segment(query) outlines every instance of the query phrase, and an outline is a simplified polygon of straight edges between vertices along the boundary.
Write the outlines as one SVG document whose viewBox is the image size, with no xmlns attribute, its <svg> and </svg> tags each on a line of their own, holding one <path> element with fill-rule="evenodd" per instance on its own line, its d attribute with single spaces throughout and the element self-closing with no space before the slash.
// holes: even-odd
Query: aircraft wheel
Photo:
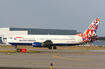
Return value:
<svg viewBox="0 0 105 69">
<path fill-rule="evenodd" d="M 47 48 L 52 49 L 52 46 L 50 46 Z"/>
<path fill-rule="evenodd" d="M 55 45 L 53 48 L 54 49 L 56 49 Z"/>
</svg>

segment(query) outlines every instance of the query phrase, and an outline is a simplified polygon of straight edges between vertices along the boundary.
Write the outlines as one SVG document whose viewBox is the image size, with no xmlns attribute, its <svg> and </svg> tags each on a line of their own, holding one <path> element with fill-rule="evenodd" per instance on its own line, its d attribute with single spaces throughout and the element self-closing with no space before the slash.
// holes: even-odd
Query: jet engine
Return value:
<svg viewBox="0 0 105 69">
<path fill-rule="evenodd" d="M 33 47 L 41 47 L 42 43 L 37 42 L 33 42 L 32 46 L 33 44 Z"/>
</svg>

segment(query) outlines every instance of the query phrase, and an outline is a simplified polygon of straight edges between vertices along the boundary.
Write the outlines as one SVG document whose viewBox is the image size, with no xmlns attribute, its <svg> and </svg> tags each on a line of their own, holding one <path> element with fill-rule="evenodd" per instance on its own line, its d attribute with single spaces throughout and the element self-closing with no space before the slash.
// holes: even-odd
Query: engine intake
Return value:
<svg viewBox="0 0 105 69">
<path fill-rule="evenodd" d="M 37 42 L 33 42 L 32 46 L 33 44 L 33 47 L 41 47 L 42 43 Z"/>
</svg>

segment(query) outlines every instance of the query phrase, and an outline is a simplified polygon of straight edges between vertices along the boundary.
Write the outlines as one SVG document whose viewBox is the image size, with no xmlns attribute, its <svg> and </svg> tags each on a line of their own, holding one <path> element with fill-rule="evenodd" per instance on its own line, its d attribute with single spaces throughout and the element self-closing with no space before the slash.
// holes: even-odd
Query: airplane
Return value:
<svg viewBox="0 0 105 69">
<path fill-rule="evenodd" d="M 96 33 L 99 23 L 100 19 L 98 18 L 96 18 L 85 31 L 85 32 L 79 34 L 73 35 L 21 35 L 13 36 L 9 39 L 7 39 L 7 42 L 13 46 L 15 46 L 16 49 L 17 47 L 17 45 L 32 45 L 34 47 L 49 47 L 47 48 L 52 49 L 53 46 L 53 50 L 54 49 L 58 48 L 55 46 L 70 46 L 83 44 L 92 42 L 96 40 L 97 40 L 98 36 L 97 37 Z"/>
</svg>

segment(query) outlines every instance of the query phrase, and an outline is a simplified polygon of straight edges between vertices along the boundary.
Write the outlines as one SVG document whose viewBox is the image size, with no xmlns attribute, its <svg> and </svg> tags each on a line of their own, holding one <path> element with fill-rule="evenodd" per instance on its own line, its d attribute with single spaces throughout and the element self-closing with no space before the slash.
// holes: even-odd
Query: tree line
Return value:
<svg viewBox="0 0 105 69">
<path fill-rule="evenodd" d="M 105 42 L 105 37 L 98 37 L 97 41 L 98 40 L 104 40 Z"/>
</svg>

